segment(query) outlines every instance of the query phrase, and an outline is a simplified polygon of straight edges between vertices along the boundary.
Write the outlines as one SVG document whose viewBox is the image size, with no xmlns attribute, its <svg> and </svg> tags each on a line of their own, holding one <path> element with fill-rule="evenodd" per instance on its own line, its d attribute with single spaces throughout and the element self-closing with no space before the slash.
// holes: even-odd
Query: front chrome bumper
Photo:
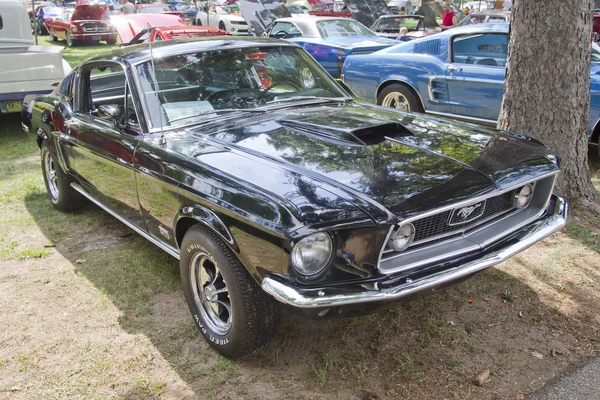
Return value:
<svg viewBox="0 0 600 400">
<path fill-rule="evenodd" d="M 393 301 L 408 297 L 425 291 L 448 286 L 454 282 L 458 282 L 474 274 L 504 261 L 538 242 L 559 230 L 566 225 L 569 211 L 569 204 L 562 198 L 554 195 L 555 205 L 554 212 L 524 228 L 525 234 L 516 242 L 487 254 L 476 260 L 412 281 L 406 282 L 394 287 L 383 289 L 374 288 L 356 293 L 327 295 L 324 291 L 319 291 L 316 296 L 308 296 L 296 288 L 291 287 L 270 277 L 264 278 L 261 285 L 264 291 L 271 295 L 277 300 L 285 304 L 300 308 L 317 308 L 343 306 L 363 303 Z"/>
</svg>

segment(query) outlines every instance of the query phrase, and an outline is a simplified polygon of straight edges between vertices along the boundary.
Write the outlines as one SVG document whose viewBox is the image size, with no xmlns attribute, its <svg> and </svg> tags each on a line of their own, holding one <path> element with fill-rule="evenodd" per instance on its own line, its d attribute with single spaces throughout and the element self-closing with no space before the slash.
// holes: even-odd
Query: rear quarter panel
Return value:
<svg viewBox="0 0 600 400">
<path fill-rule="evenodd" d="M 445 80 L 446 70 L 446 64 L 436 57 L 422 54 L 398 54 L 383 52 L 379 52 L 368 55 L 354 55 L 347 58 L 343 67 L 344 81 L 357 96 L 372 103 L 377 103 L 377 89 L 380 85 L 392 82 L 404 82 L 416 90 L 426 109 L 438 109 L 437 103 L 430 101 L 428 93 L 428 83 L 430 78 L 435 77 Z"/>
</svg>

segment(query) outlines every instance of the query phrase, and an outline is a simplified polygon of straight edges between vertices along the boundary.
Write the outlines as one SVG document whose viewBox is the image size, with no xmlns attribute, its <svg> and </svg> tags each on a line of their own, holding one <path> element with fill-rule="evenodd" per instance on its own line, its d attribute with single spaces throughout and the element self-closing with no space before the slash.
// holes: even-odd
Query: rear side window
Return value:
<svg viewBox="0 0 600 400">
<path fill-rule="evenodd" d="M 3 27 L 3 22 L 1 14 L 0 17 L 0 31 Z"/>
<path fill-rule="evenodd" d="M 61 83 L 59 89 L 59 93 L 67 97 L 71 98 L 72 96 L 72 89 L 73 79 L 75 74 L 74 71 L 73 71 L 64 78 Z"/>
<path fill-rule="evenodd" d="M 458 63 L 505 67 L 506 63 L 508 43 L 508 34 L 498 34 L 492 34 L 461 35 L 452 39 L 453 62 Z"/>
</svg>

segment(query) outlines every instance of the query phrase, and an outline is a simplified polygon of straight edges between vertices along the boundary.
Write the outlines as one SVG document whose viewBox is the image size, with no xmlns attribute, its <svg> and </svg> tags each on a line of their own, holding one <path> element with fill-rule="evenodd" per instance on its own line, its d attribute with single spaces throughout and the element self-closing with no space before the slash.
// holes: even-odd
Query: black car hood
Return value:
<svg viewBox="0 0 600 400">
<path fill-rule="evenodd" d="M 535 140 L 453 121 L 438 120 L 365 105 L 325 106 L 279 110 L 218 126 L 204 127 L 193 135 L 198 140 L 207 141 L 228 148 L 238 158 L 232 158 L 222 154 L 209 160 L 205 150 L 198 151 L 194 157 L 251 184 L 294 202 L 288 189 L 278 188 L 286 178 L 277 177 L 283 169 L 286 177 L 295 176 L 313 182 L 348 203 L 356 205 L 374 219 L 379 221 L 406 217 L 501 188 L 506 188 L 556 170 L 556 165 L 547 159 L 548 149 Z"/>
</svg>

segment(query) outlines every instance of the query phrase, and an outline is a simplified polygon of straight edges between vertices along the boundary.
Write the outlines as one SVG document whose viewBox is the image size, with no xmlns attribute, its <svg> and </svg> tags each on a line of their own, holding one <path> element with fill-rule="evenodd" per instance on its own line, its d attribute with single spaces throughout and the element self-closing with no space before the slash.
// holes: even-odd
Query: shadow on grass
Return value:
<svg viewBox="0 0 600 400">
<path fill-rule="evenodd" d="M 380 398 L 404 396 L 438 397 L 442 394 L 487 398 L 531 392 L 530 383 L 535 380 L 543 382 L 588 355 L 581 347 L 593 337 L 592 328 L 578 321 L 578 307 L 589 307 L 581 300 L 590 296 L 580 287 L 568 288 L 574 311 L 568 317 L 538 297 L 538 292 L 552 285 L 541 283 L 535 290 L 514 276 L 496 269 L 492 269 L 442 293 L 409 301 L 377 314 L 344 320 L 310 321 L 284 312 L 280 328 L 273 342 L 253 355 L 231 363 L 218 356 L 197 334 L 179 288 L 178 262 L 91 204 L 71 215 L 54 211 L 45 195 L 28 195 L 24 204 L 44 235 L 56 245 L 56 249 L 74 265 L 76 269 L 101 291 L 107 294 L 122 313 L 119 323 L 126 332 L 146 335 L 172 367 L 197 395 L 268 398 L 327 397 L 335 393 L 347 398 Z M 479 388 L 470 383 L 472 376 L 484 369 L 492 370 L 492 384 Z M 549 350 L 557 351 L 561 356 L 551 358 Z M 532 266 L 524 264 L 517 269 L 530 270 Z M 532 357 L 532 352 L 542 355 L 543 359 Z"/>
</svg>

